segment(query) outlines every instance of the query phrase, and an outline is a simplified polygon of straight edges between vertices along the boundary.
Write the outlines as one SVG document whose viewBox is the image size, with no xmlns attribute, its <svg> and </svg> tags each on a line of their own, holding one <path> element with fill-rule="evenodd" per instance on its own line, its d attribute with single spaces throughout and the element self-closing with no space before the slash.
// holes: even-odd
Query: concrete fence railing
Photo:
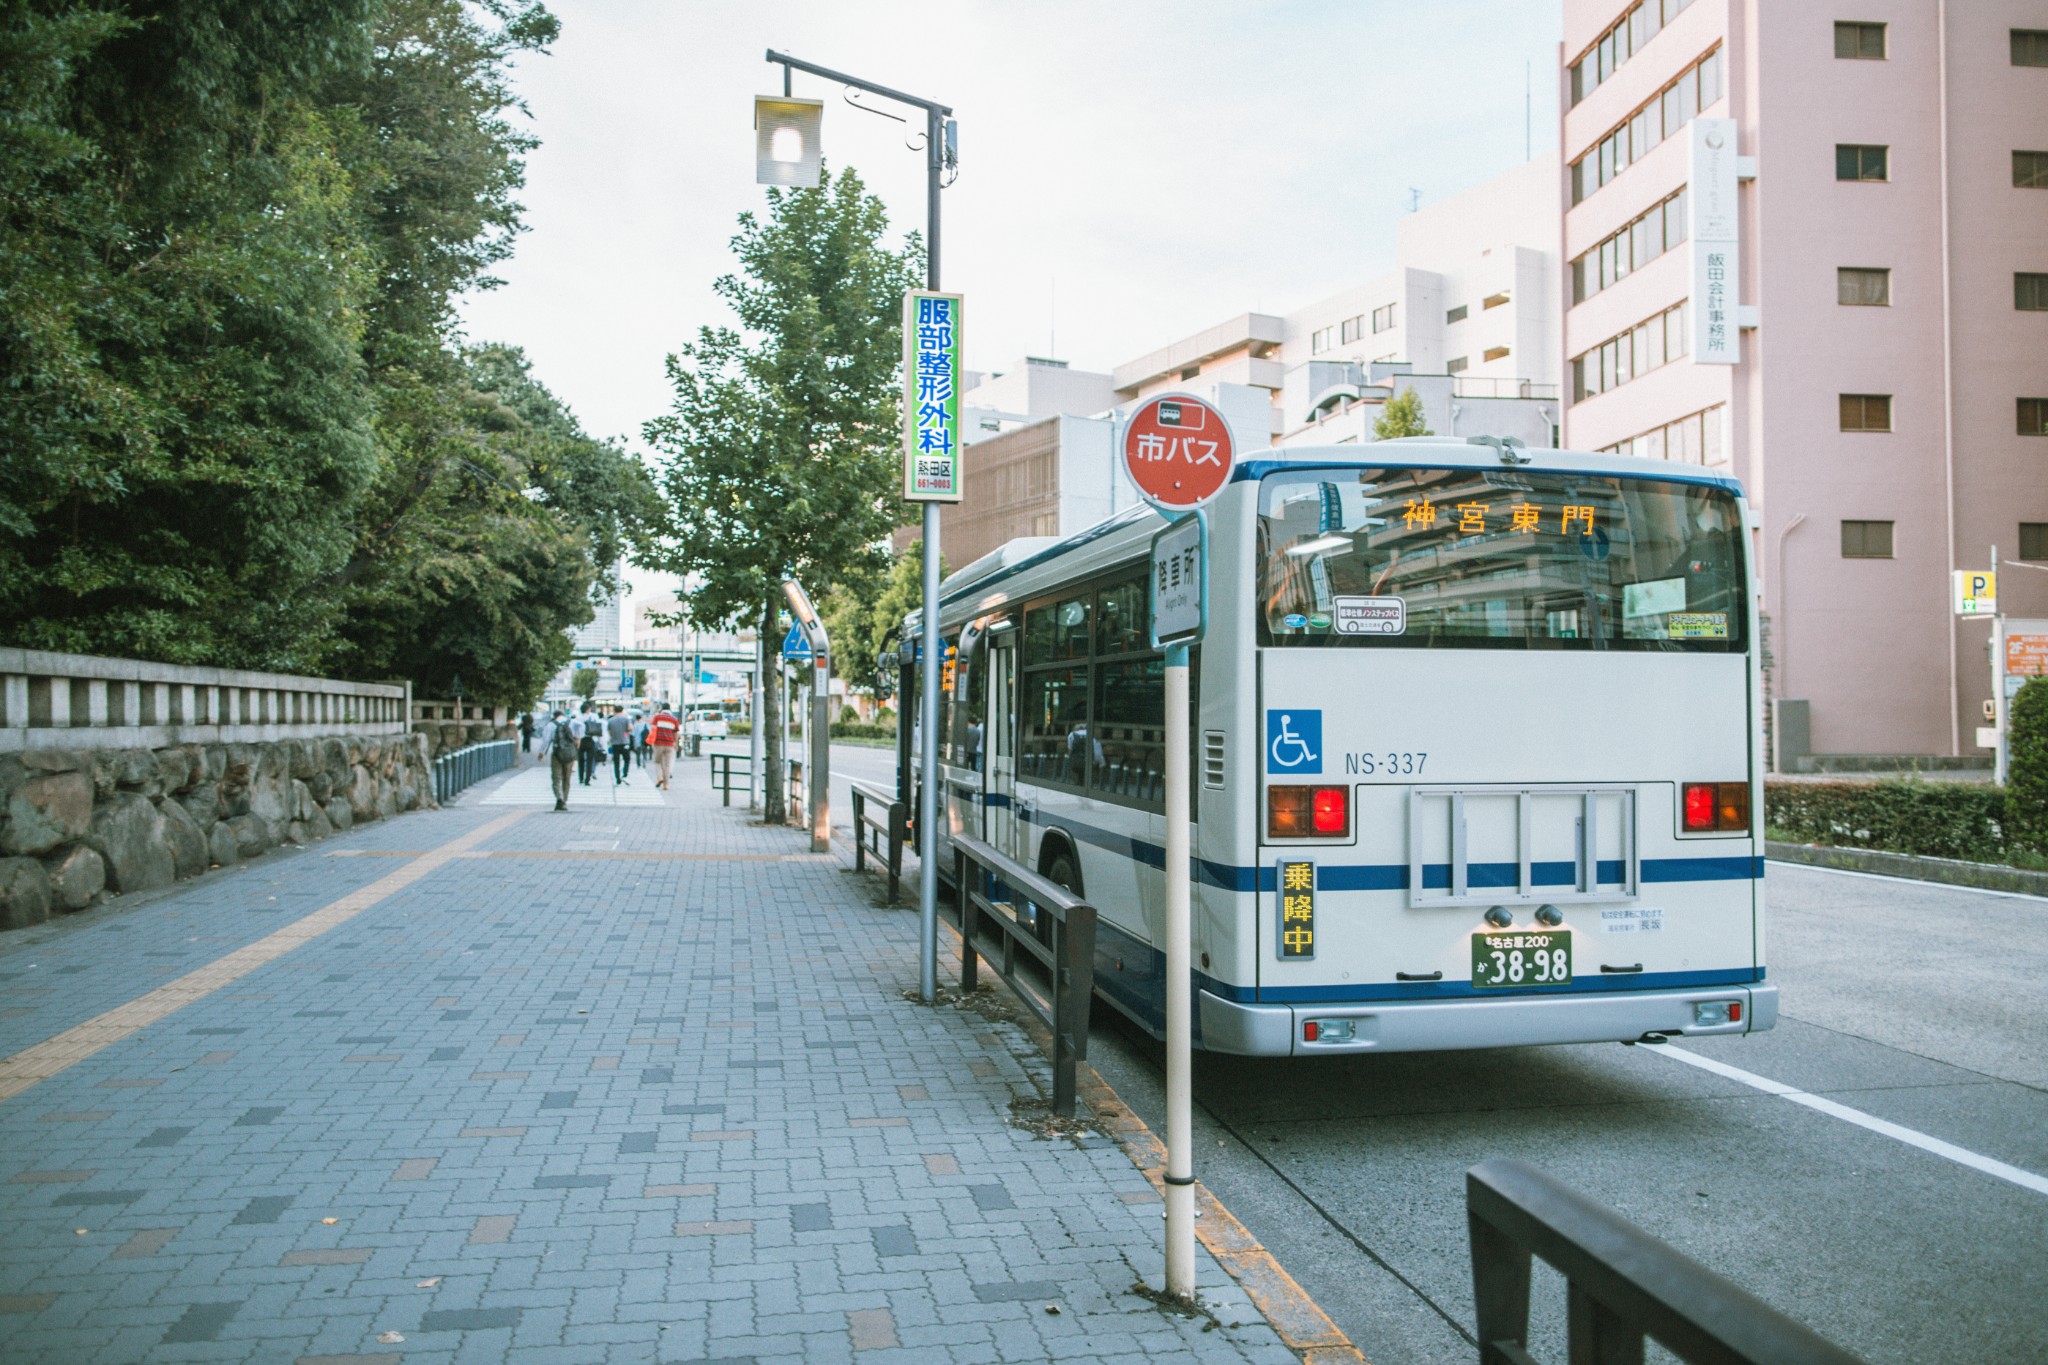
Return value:
<svg viewBox="0 0 2048 1365">
<path fill-rule="evenodd" d="M 518 712 L 513 708 L 505 706 L 483 706 L 476 703 L 414 698 L 410 703 L 411 720 L 454 723 L 469 725 L 483 724 L 502 728 L 516 723 Z"/>
<path fill-rule="evenodd" d="M 185 744 L 256 743 L 346 735 L 373 737 L 406 735 L 411 727 L 410 684 L 351 683 L 310 677 L 207 668 L 0 647 L 0 753 L 52 749 L 154 748 Z"/>
</svg>

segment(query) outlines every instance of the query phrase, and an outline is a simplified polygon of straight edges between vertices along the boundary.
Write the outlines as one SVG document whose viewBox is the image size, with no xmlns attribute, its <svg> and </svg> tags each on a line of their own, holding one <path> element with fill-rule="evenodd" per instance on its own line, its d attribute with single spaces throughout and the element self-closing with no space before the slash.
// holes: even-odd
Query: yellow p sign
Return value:
<svg viewBox="0 0 2048 1365">
<path fill-rule="evenodd" d="M 1995 572 L 1953 571 L 1955 611 L 1959 615 L 1990 615 L 1996 611 L 1996 597 Z"/>
</svg>

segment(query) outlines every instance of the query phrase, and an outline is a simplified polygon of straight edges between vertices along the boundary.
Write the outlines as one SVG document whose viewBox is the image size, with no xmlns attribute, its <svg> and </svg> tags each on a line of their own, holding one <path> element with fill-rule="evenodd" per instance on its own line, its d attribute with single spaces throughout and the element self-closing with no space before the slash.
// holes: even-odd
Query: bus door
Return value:
<svg viewBox="0 0 2048 1365">
<path fill-rule="evenodd" d="M 1017 630 L 998 627 L 984 641 L 987 687 L 985 697 L 983 761 L 984 840 L 1006 855 L 1018 859 L 1025 857 L 1026 832 L 1021 828 L 1016 802 L 1018 722 L 1017 703 Z"/>
</svg>

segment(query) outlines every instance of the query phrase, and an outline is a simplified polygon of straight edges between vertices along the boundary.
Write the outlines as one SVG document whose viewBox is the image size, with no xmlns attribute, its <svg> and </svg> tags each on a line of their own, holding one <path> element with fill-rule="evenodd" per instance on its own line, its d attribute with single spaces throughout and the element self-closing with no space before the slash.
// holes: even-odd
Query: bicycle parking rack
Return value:
<svg viewBox="0 0 2048 1365">
<path fill-rule="evenodd" d="M 518 741 L 508 739 L 465 746 L 433 760 L 432 766 L 435 801 L 445 806 L 468 787 L 514 765 L 519 747 Z"/>
<path fill-rule="evenodd" d="M 851 782 L 855 869 L 862 872 L 868 855 L 884 863 L 888 877 L 887 905 L 895 905 L 898 899 L 904 847 L 907 841 L 908 807 L 879 786 L 856 780 Z M 878 819 L 872 812 L 879 806 L 886 814 Z"/>
<path fill-rule="evenodd" d="M 954 834 L 954 915 L 963 942 L 959 989 L 970 994 L 978 985 L 978 958 L 985 957 L 1021 1002 L 1046 1025 L 1053 1038 L 1054 1112 L 1060 1118 L 1074 1117 L 1077 1065 L 1086 1059 L 1096 939 L 1096 911 L 1093 906 L 987 844 L 963 834 Z M 1015 904 L 990 898 L 997 887 L 1027 898 L 1039 914 L 1051 917 L 1050 942 L 1040 940 L 1035 924 L 1026 921 Z M 1018 950 L 1043 970 L 1050 985 L 1049 1000 L 1019 972 Z"/>
<path fill-rule="evenodd" d="M 1862 1365 L 1853 1356 L 1589 1198 L 1519 1161 L 1495 1158 L 1468 1169 L 1466 1183 L 1480 1365 L 1537 1365 L 1527 1350 L 1533 1254 L 1561 1272 L 1567 1280 L 1568 1357 L 1572 1365 L 1642 1365 L 1647 1337 L 1685 1361 L 1708 1365 Z"/>
</svg>

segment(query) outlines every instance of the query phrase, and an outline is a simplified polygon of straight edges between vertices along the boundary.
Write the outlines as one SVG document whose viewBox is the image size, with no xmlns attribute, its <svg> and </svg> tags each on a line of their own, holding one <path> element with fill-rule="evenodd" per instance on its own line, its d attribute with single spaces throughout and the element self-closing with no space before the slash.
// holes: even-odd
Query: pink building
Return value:
<svg viewBox="0 0 2048 1365">
<path fill-rule="evenodd" d="M 1809 702 L 1812 753 L 1987 757 L 1975 742 L 1992 689 L 1985 621 L 1952 615 L 1951 569 L 1987 569 L 1994 545 L 2003 560 L 1998 605 L 2006 615 L 2048 617 L 2048 572 L 2011 561 L 2048 565 L 2048 0 L 1565 0 L 1561 123 L 1567 447 L 1616 448 L 1728 468 L 1744 482 L 1758 512 L 1763 611 L 1769 622 L 1771 696 Z"/>
</svg>

